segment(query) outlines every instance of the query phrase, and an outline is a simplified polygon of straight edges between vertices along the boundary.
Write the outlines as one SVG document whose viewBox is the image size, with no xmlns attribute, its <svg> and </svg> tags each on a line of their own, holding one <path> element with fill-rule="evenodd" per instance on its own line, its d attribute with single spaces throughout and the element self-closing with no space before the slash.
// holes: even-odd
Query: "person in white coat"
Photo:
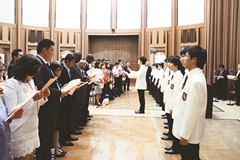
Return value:
<svg viewBox="0 0 240 160">
<path fill-rule="evenodd" d="M 203 67 L 206 62 L 207 58 L 207 53 L 205 49 L 203 49 L 199 46 L 193 46 L 188 48 L 185 59 L 185 66 L 189 71 L 188 77 L 186 81 L 185 85 L 182 91 L 182 97 L 180 101 L 178 106 L 173 110 L 173 117 L 174 121 L 173 126 L 173 135 L 180 140 L 181 147 L 180 151 L 182 160 L 199 160 L 199 144 L 203 141 L 205 126 L 205 118 L 207 102 L 207 86 L 205 77 L 203 73 Z"/>
<path fill-rule="evenodd" d="M 129 68 L 130 73 L 124 73 L 130 78 L 136 78 L 136 82 L 135 86 L 138 92 L 139 99 L 140 105 L 140 109 L 135 111 L 136 114 L 144 114 L 145 112 L 145 98 L 144 94 L 146 89 L 147 89 L 146 78 L 146 68 L 145 64 L 147 60 L 146 58 L 142 56 L 142 57 L 139 58 L 138 63 L 140 65 L 140 69 L 137 71 L 133 71 L 130 69 Z"/>
</svg>

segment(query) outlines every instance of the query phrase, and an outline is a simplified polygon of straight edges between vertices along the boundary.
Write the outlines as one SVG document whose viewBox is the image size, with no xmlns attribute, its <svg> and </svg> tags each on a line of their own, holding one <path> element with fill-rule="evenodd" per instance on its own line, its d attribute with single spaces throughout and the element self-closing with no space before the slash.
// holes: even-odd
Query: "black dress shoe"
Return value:
<svg viewBox="0 0 240 160">
<path fill-rule="evenodd" d="M 88 115 L 88 117 L 92 118 L 93 116 L 92 115 Z"/>
<path fill-rule="evenodd" d="M 89 121 L 92 119 L 90 117 L 86 119 Z"/>
<path fill-rule="evenodd" d="M 73 146 L 74 144 L 68 141 L 65 142 L 61 145 L 68 146 Z"/>
<path fill-rule="evenodd" d="M 138 114 L 144 114 L 144 111 L 136 110 L 135 113 Z"/>
<path fill-rule="evenodd" d="M 73 130 L 75 131 L 71 131 L 71 134 L 81 135 L 82 133 L 82 132 L 78 130 Z"/>
<path fill-rule="evenodd" d="M 171 150 L 173 148 L 171 147 L 165 147 L 165 150 Z"/>
<path fill-rule="evenodd" d="M 164 127 L 165 129 L 169 129 L 169 126 L 165 125 Z"/>
<path fill-rule="evenodd" d="M 61 153 L 59 154 L 55 154 L 56 157 L 65 157 L 65 154 Z"/>
<path fill-rule="evenodd" d="M 68 153 L 64 150 L 60 149 L 58 149 L 58 153 L 59 152 L 63 154 L 67 154 Z"/>
<path fill-rule="evenodd" d="M 127 89 L 127 91 L 132 91 L 129 89 Z"/>
<path fill-rule="evenodd" d="M 172 149 L 165 151 L 166 154 L 179 154 L 181 152 L 176 151 Z"/>
<path fill-rule="evenodd" d="M 71 141 L 78 141 L 78 138 L 76 137 L 70 137 L 66 140 Z"/>
<path fill-rule="evenodd" d="M 164 125 L 168 125 L 168 122 L 164 122 Z"/>
<path fill-rule="evenodd" d="M 85 129 L 81 126 L 76 126 L 76 129 L 78 130 L 82 130 Z"/>
<path fill-rule="evenodd" d="M 164 136 L 160 138 L 163 140 L 173 140 L 173 138 L 169 136 Z"/>
<path fill-rule="evenodd" d="M 163 135 L 169 135 L 169 132 L 163 132 Z"/>
</svg>

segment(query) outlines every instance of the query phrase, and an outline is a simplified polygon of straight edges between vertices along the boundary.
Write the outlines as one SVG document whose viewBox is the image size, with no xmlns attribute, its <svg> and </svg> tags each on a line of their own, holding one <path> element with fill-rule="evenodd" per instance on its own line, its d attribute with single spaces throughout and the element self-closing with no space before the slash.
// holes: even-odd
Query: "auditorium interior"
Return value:
<svg viewBox="0 0 240 160">
<path fill-rule="evenodd" d="M 224 64 L 230 75 L 236 75 L 240 61 L 240 0 L 234 0 L 67 0 L 0 0 L 0 55 L 3 60 L 5 69 L 10 65 L 12 50 L 19 48 L 26 54 L 37 54 L 37 44 L 42 38 L 50 39 L 55 43 L 52 61 L 59 61 L 69 53 L 77 51 L 82 53 L 84 59 L 89 52 L 97 59 L 107 59 L 114 63 L 120 59 L 124 62 L 129 61 L 133 70 L 138 70 L 138 60 L 139 56 L 145 56 L 150 64 L 161 62 L 166 58 L 173 55 L 180 55 L 180 51 L 185 47 L 199 45 L 207 50 L 207 62 L 203 69 L 208 86 L 209 99 L 207 107 L 205 137 L 200 146 L 200 156 L 202 160 L 240 160 L 240 106 L 234 105 L 235 101 L 234 82 L 228 79 L 227 100 L 218 100 L 215 96 L 218 88 L 214 87 L 216 82 L 215 73 L 220 64 Z M 82 131 L 82 135 L 73 135 L 80 140 L 73 142 L 75 146 L 64 146 L 63 150 L 67 151 L 67 156 L 56 159 L 69 160 L 180 160 L 180 154 L 164 154 L 164 148 L 171 146 L 171 141 L 160 140 L 164 131 L 164 120 L 160 116 L 165 113 L 160 107 L 156 107 L 156 104 L 151 95 L 145 92 L 146 104 L 145 114 L 135 114 L 134 110 L 138 109 L 139 105 L 135 81 L 131 80 L 130 91 L 125 92 L 107 105 L 98 107 L 94 103 L 94 98 L 90 97 L 89 110 L 93 118 Z"/>
</svg>

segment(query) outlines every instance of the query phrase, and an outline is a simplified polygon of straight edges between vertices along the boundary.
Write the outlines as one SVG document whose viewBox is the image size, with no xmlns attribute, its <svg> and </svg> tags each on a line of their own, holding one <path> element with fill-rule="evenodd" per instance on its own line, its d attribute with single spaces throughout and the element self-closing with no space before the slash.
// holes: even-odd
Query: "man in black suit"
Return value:
<svg viewBox="0 0 240 160">
<path fill-rule="evenodd" d="M 130 91 L 129 86 L 130 88 L 130 77 L 129 79 L 127 75 L 126 78 L 124 82 L 124 90 L 125 92 L 127 87 L 127 91 Z M 127 65 L 122 68 L 127 72 L 130 73 L 128 68 L 130 68 L 131 70 L 130 63 L 131 62 L 127 61 L 126 64 Z"/>
<path fill-rule="evenodd" d="M 88 54 L 86 57 L 86 64 L 85 73 L 90 69 L 93 67 L 92 64 L 92 63 L 94 60 L 94 56 L 92 54 Z M 90 94 L 92 87 L 93 84 L 89 84 L 91 85 L 87 85 L 86 99 L 88 99 L 84 102 L 86 103 L 84 105 L 87 109 L 89 105 L 89 100 Z M 87 115 L 90 117 L 93 117 L 89 115 Z M 88 112 L 89 114 L 89 111 Z"/>
<path fill-rule="evenodd" d="M 81 129 L 81 126 L 85 126 L 87 122 L 87 118 L 89 114 L 88 108 L 85 105 L 87 102 L 88 101 L 86 97 L 87 97 L 87 93 L 88 87 L 87 85 L 83 85 L 79 90 L 75 91 L 74 96 L 74 106 L 76 109 L 76 113 L 77 117 L 75 120 L 75 124 L 77 128 Z M 72 79 L 81 79 L 82 82 L 86 82 L 88 80 L 86 76 L 83 75 L 82 71 L 79 67 L 79 63 L 82 57 L 82 54 L 79 52 L 74 52 L 73 55 L 75 58 L 75 63 L 73 67 L 71 69 Z"/>
<path fill-rule="evenodd" d="M 41 144 L 39 148 L 37 148 L 36 153 L 37 159 L 42 160 L 50 160 L 51 158 L 51 146 L 53 139 L 54 129 L 55 131 L 56 118 L 59 113 L 59 111 L 60 97 L 64 97 L 68 94 L 65 92 L 61 92 L 56 84 L 57 83 L 52 83 L 52 84 L 49 88 L 50 92 L 50 96 L 48 97 L 48 101 L 42 106 L 40 108 L 38 116 L 39 118 L 39 132 L 40 144 Z M 40 70 L 34 78 L 34 82 L 38 89 L 39 90 L 41 90 L 44 86 L 49 80 L 49 79 L 54 77 L 53 73 L 49 67 L 49 63 L 54 53 L 54 42 L 48 39 L 43 39 L 38 43 L 37 50 L 37 56 L 40 60 L 42 62 L 42 66 Z"/>
<path fill-rule="evenodd" d="M 238 72 L 237 70 L 235 81 L 236 79 L 235 84 L 235 89 L 236 103 L 237 106 L 240 106 L 240 64 L 238 64 Z"/>
<path fill-rule="evenodd" d="M 227 98 L 227 84 L 228 82 L 227 75 L 229 75 L 229 73 L 226 69 L 225 71 L 225 66 L 222 64 L 220 64 L 219 67 L 219 69 L 216 74 L 216 84 L 218 92 L 216 93 L 218 93 L 217 98 L 219 99 L 226 100 Z"/>
<path fill-rule="evenodd" d="M 15 61 L 23 56 L 23 53 L 21 49 L 14 49 L 12 52 L 12 59 L 8 68 L 8 73 L 7 71 L 8 75 L 8 78 L 12 78 L 14 76 L 12 72 L 12 68 L 15 63 Z"/>
<path fill-rule="evenodd" d="M 76 130 L 75 129 L 75 126 L 71 126 L 73 117 L 72 113 L 76 113 L 73 111 L 72 112 L 73 106 L 73 96 L 69 95 L 62 99 L 61 104 L 62 111 L 65 116 L 62 117 L 66 117 L 66 128 L 60 130 L 60 134 L 59 138 L 62 145 L 71 146 L 74 144 L 68 141 L 70 141 L 79 140 L 76 138 L 71 137 L 72 130 Z M 68 54 L 67 56 L 66 54 L 65 60 L 64 58 L 65 63 L 62 63 L 62 73 L 60 77 L 58 79 L 59 83 L 63 86 L 71 81 L 71 74 L 70 70 L 73 66 L 75 61 L 75 59 L 72 54 Z M 74 129 L 72 129 L 73 127 Z M 60 111 L 61 113 L 61 110 Z"/>
<path fill-rule="evenodd" d="M 150 85 L 151 81 L 151 75 L 152 69 L 149 65 L 149 63 L 147 60 L 146 64 L 145 64 L 147 68 L 146 75 L 147 89 L 148 90 L 150 91 L 150 87 L 151 83 Z"/>
</svg>

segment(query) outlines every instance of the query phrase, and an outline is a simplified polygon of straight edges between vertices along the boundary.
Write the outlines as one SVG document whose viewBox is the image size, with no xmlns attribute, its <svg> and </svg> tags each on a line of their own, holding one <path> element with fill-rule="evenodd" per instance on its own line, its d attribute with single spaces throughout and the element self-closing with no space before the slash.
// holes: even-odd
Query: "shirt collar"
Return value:
<svg viewBox="0 0 240 160">
<path fill-rule="evenodd" d="M 189 78 L 193 76 L 198 73 L 203 73 L 203 70 L 199 68 L 195 68 L 193 69 L 189 72 L 188 77 Z"/>
<path fill-rule="evenodd" d="M 49 63 L 48 64 L 50 63 L 48 62 L 42 57 L 42 56 L 38 54 L 38 55 L 35 56 L 39 57 L 44 63 L 45 64 Z"/>
</svg>

